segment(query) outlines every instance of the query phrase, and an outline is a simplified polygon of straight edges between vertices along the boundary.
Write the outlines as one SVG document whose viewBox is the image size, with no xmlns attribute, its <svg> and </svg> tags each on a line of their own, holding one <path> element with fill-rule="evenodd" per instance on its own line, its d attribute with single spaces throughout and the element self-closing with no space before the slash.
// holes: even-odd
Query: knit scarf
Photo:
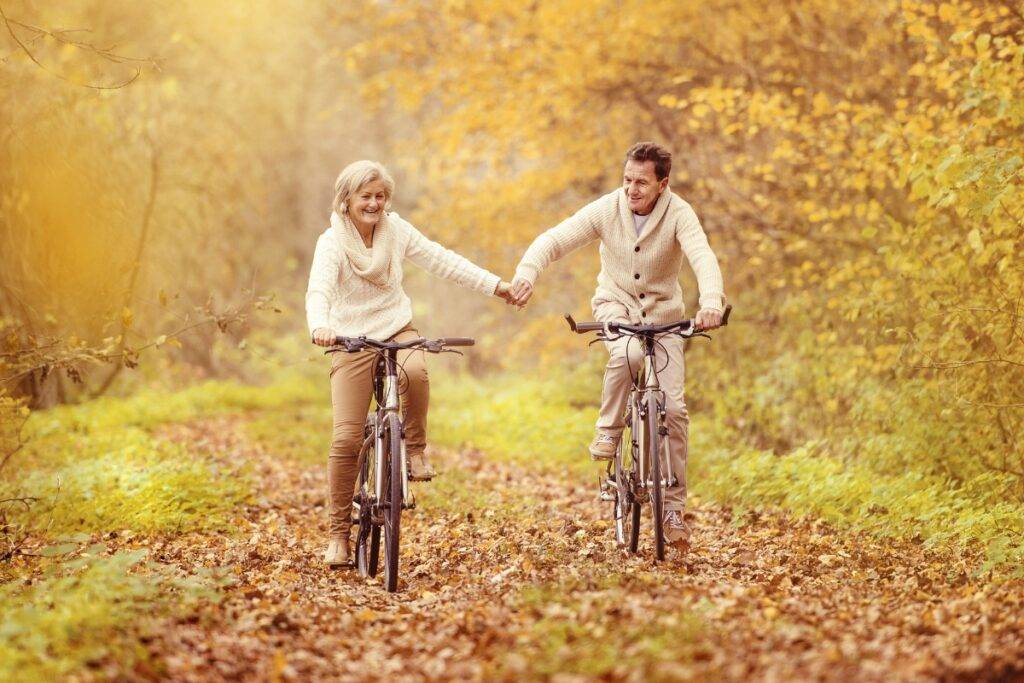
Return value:
<svg viewBox="0 0 1024 683">
<path fill-rule="evenodd" d="M 336 212 L 332 212 L 331 221 L 339 246 L 349 261 L 356 275 L 381 288 L 385 288 L 391 285 L 394 270 L 391 266 L 392 257 L 395 250 L 395 231 L 389 227 L 386 212 L 382 214 L 373 234 L 373 248 L 366 248 L 357 229 L 347 215 L 339 216 Z"/>
</svg>

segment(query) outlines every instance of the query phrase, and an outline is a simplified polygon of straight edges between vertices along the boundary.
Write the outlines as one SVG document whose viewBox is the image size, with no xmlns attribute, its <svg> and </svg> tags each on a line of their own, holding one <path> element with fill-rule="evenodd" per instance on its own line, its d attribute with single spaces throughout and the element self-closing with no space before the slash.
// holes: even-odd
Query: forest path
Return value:
<svg viewBox="0 0 1024 683">
<path fill-rule="evenodd" d="M 911 542 L 880 540 L 773 513 L 747 514 L 735 522 L 728 510 L 708 504 L 697 505 L 693 551 L 655 565 L 645 525 L 640 557 L 626 557 L 615 545 L 607 520 L 608 504 L 596 500 L 596 482 L 496 462 L 475 451 L 444 452 L 434 457 L 443 475 L 428 484 L 414 484 L 419 508 L 403 514 L 400 593 L 387 594 L 379 579 L 365 580 L 353 570 L 328 570 L 321 561 L 327 535 L 323 467 L 284 459 L 248 440 L 242 416 L 171 428 L 168 435 L 197 447 L 253 460 L 259 477 L 259 502 L 240 513 L 236 535 L 185 535 L 152 548 L 159 558 L 187 567 L 223 566 L 235 580 L 222 602 L 168 626 L 147 643 L 153 668 L 128 674 L 185 680 L 528 680 L 532 679 L 581 680 L 1016 680 L 1024 671 L 1024 583 L 974 583 L 959 558 L 934 554 Z"/>
</svg>

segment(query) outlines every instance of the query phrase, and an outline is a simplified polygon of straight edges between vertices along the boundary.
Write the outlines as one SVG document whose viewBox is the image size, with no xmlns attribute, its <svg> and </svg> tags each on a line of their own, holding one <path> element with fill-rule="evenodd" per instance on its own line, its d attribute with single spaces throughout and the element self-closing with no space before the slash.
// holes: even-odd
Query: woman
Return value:
<svg viewBox="0 0 1024 683">
<path fill-rule="evenodd" d="M 379 340 L 402 341 L 420 336 L 412 324 L 411 301 L 402 288 L 404 258 L 428 271 L 470 289 L 509 300 L 509 284 L 457 254 L 428 239 L 396 213 L 389 212 L 395 183 L 382 164 L 365 160 L 352 163 L 341 172 L 336 181 L 331 226 L 317 240 L 306 297 L 307 320 L 314 343 L 323 346 L 332 346 L 335 336 L 363 336 Z M 331 388 L 333 411 L 333 434 L 328 463 L 330 538 L 324 561 L 332 568 L 350 563 L 351 506 L 364 425 L 371 398 L 375 355 L 370 350 L 352 354 L 339 352 L 332 355 Z M 429 480 L 434 474 L 424 455 L 429 388 L 423 350 L 400 352 L 402 405 L 411 480 Z"/>
</svg>

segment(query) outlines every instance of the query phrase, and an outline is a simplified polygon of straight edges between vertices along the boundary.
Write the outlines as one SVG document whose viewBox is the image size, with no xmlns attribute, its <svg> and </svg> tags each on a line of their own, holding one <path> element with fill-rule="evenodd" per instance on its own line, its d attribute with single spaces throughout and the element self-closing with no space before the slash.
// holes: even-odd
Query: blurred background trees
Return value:
<svg viewBox="0 0 1024 683">
<path fill-rule="evenodd" d="M 198 375 L 246 373 L 244 355 L 224 353 L 243 341 L 303 332 L 302 294 L 314 237 L 325 227 L 333 177 L 355 158 L 379 158 L 398 175 L 397 209 L 430 235 L 507 277 L 533 236 L 619 182 L 622 152 L 637 139 L 658 139 L 676 152 L 671 187 L 694 205 L 722 262 L 737 324 L 711 354 L 692 353 L 691 401 L 698 410 L 718 409 L 738 435 L 778 452 L 824 438 L 840 453 L 895 471 L 912 463 L 961 483 L 982 471 L 1004 474 L 993 495 L 1020 494 L 1024 393 L 1022 231 L 1024 17 L 1017 3 L 980 0 L 949 2 L 886 1 L 847 6 L 816 0 L 777 3 L 562 0 L 522 3 L 403 0 L 349 4 L 265 1 L 243 7 L 225 3 L 79 3 L 63 10 L 31 2 L 3 2 L 7 33 L 0 76 L 6 97 L 0 103 L 0 312 L 5 324 L 5 377 L 21 371 L 12 360 L 27 358 L 40 368 L 66 357 L 64 381 L 85 371 L 87 392 L 105 387 L 111 368 L 82 361 L 105 353 L 133 363 L 135 349 L 158 342 L 176 367 Z M 475 369 L 532 369 L 585 350 L 559 327 L 557 313 L 585 310 L 598 266 L 595 247 L 544 273 L 533 308 L 518 315 L 480 297 L 414 277 L 409 286 L 426 333 L 476 334 Z M 15 389 L 39 402 L 45 393 L 39 368 Z M 285 315 L 250 317 L 252 304 L 283 309 Z M 697 297 L 689 273 L 683 274 L 691 313 Z M 82 392 L 65 386 L 50 401 Z"/>
<path fill-rule="evenodd" d="M 676 152 L 671 187 L 695 205 L 721 261 L 742 332 L 732 330 L 724 363 L 692 356 L 703 368 L 690 400 L 716 405 L 740 433 L 779 451 L 822 437 L 853 458 L 875 453 L 894 471 L 915 463 L 961 483 L 985 468 L 1013 474 L 1004 480 L 1018 495 L 1024 449 L 1020 440 L 1024 402 L 1024 265 L 1018 254 L 1024 222 L 1021 186 L 1024 61 L 1024 15 L 1011 2 L 876 2 L 850 7 L 812 0 L 761 5 L 749 3 L 606 2 L 566 0 L 516 4 L 395 2 L 380 6 L 375 30 L 348 51 L 359 67 L 366 95 L 385 108 L 403 106 L 415 114 L 406 149 L 431 150 L 405 159 L 424 186 L 417 219 L 449 228 L 460 240 L 485 245 L 510 263 L 537 232 L 618 183 L 622 150 L 638 138 L 662 140 Z M 590 252 L 542 277 L 539 313 L 582 307 L 596 270 L 596 256 Z M 526 326 L 516 364 L 538 349 L 538 328 Z M 543 321 L 545 336 L 573 345 L 549 317 Z"/>
</svg>

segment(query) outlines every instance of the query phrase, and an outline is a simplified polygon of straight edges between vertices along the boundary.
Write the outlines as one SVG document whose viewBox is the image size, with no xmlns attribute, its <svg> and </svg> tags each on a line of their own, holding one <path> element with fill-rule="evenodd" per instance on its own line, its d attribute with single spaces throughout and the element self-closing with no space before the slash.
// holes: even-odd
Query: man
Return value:
<svg viewBox="0 0 1024 683">
<path fill-rule="evenodd" d="M 700 329 L 711 330 L 721 325 L 724 303 L 723 281 L 719 266 L 693 208 L 668 188 L 671 165 L 671 152 L 652 142 L 640 142 L 628 149 L 624 163 L 623 187 L 588 204 L 571 217 L 538 236 L 525 253 L 517 269 L 512 288 L 513 303 L 522 306 L 529 300 L 540 272 L 552 262 L 593 241 L 600 240 L 601 269 L 591 304 L 596 321 L 636 324 L 661 324 L 683 319 L 684 305 L 678 277 L 684 255 L 698 279 L 700 309 L 695 318 Z M 690 529 L 684 518 L 689 419 L 684 400 L 683 339 L 672 334 L 662 338 L 657 357 L 660 382 L 665 393 L 669 456 L 679 484 L 666 490 L 664 528 L 667 542 L 685 551 L 689 544 Z M 610 356 L 605 371 L 600 413 L 590 451 L 594 460 L 612 460 L 624 427 L 622 418 L 634 374 L 642 361 L 642 345 L 625 337 L 605 343 Z"/>
</svg>

